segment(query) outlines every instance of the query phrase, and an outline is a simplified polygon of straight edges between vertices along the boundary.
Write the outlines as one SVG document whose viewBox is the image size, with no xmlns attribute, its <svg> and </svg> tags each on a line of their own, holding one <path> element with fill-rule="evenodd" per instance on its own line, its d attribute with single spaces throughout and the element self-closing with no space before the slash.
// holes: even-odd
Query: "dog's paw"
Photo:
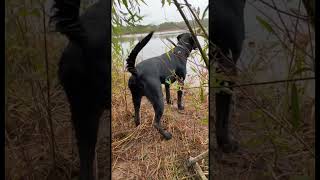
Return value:
<svg viewBox="0 0 320 180">
<path fill-rule="evenodd" d="M 135 123 L 136 127 L 140 125 L 140 120 L 135 120 Z"/>
<path fill-rule="evenodd" d="M 178 109 L 180 110 L 184 110 L 184 106 L 182 105 L 178 105 Z"/>
<path fill-rule="evenodd" d="M 172 138 L 172 134 L 169 132 L 164 132 L 164 134 L 163 135 L 166 140 L 170 140 Z"/>
</svg>

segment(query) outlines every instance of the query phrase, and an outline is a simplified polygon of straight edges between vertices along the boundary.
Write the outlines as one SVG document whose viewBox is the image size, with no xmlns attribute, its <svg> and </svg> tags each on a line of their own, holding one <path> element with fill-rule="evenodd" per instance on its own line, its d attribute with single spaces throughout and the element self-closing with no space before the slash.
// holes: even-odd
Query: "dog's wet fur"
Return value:
<svg viewBox="0 0 320 180">
<path fill-rule="evenodd" d="M 136 126 L 140 125 L 140 106 L 142 97 L 145 95 L 152 105 L 155 113 L 154 122 L 154 126 L 164 138 L 168 140 L 172 138 L 172 134 L 169 132 L 164 130 L 161 124 L 161 120 L 164 110 L 164 101 L 162 91 L 162 84 L 165 84 L 166 94 L 166 100 L 168 104 L 172 103 L 170 95 L 170 84 L 176 81 L 178 81 L 181 85 L 177 93 L 178 99 L 177 105 L 180 110 L 184 109 L 182 102 L 182 86 L 186 76 L 186 71 L 187 59 L 192 50 L 196 49 L 196 45 L 194 40 L 190 33 L 183 33 L 176 37 L 178 41 L 177 46 L 170 51 L 159 56 L 144 60 L 135 66 L 136 56 L 148 42 L 153 34 L 152 32 L 138 43 L 129 56 L 127 60 L 127 69 L 132 75 L 128 81 L 128 85 L 130 89 L 134 106 L 135 114 L 135 119 L 134 119 Z"/>
</svg>

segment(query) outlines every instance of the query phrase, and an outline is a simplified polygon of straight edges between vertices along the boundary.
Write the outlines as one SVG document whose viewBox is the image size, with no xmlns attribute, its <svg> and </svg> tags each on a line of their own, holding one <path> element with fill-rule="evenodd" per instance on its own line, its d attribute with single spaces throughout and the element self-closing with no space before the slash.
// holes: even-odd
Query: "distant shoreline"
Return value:
<svg viewBox="0 0 320 180">
<path fill-rule="evenodd" d="M 171 30 L 161 30 L 163 31 L 154 30 L 154 35 L 162 35 L 175 34 L 180 32 L 189 31 L 186 29 L 177 29 L 173 30 L 169 29 Z M 142 35 L 141 36 L 147 35 L 149 32 L 138 33 L 137 31 L 137 33 L 123 34 L 120 36 L 124 38 L 129 38 L 134 36 L 134 37 Z"/>
<path fill-rule="evenodd" d="M 122 35 L 137 34 L 150 33 L 148 32 L 154 31 L 159 32 L 178 31 L 188 31 L 188 29 L 184 21 L 180 21 L 182 22 L 167 22 L 157 25 L 144 25 L 128 26 L 118 27 Z M 201 20 L 201 24 L 206 28 L 208 27 L 208 20 L 207 18 L 203 20 Z M 197 23 L 193 21 L 189 21 L 191 25 L 192 24 L 197 24 Z"/>
<path fill-rule="evenodd" d="M 190 30 L 186 27 L 187 28 L 182 28 L 178 29 L 180 28 L 170 29 L 163 29 L 159 30 L 155 29 L 150 29 L 149 31 L 145 30 L 140 32 L 126 32 L 122 34 L 121 35 L 121 36 L 134 35 L 142 34 L 146 34 L 152 31 L 156 32 L 154 33 L 156 34 L 170 32 L 177 32 L 188 31 Z M 207 29 L 206 26 L 205 29 Z"/>
<path fill-rule="evenodd" d="M 157 29 L 150 29 L 149 31 L 145 30 L 141 32 L 129 32 L 129 31 L 122 34 L 124 35 L 139 34 L 143 34 L 148 33 L 152 31 L 155 31 L 155 33 L 164 32 L 179 31 L 185 31 L 189 30 L 187 28 L 183 29 L 175 28 L 171 28 L 173 29 L 159 29 L 161 30 Z"/>
</svg>

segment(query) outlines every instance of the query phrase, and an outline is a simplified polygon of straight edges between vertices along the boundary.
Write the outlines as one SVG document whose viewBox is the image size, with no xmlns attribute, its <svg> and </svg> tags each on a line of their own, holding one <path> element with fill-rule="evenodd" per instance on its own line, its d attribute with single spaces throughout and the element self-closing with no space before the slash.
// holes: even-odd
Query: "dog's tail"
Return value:
<svg viewBox="0 0 320 180">
<path fill-rule="evenodd" d="M 55 30 L 65 35 L 69 40 L 77 43 L 81 46 L 85 46 L 87 42 L 87 33 L 84 28 L 79 18 L 80 0 L 54 0 L 54 3 L 51 10 L 55 11 L 54 12 L 52 16 L 50 17 L 49 24 L 54 24 L 55 26 Z"/>
<path fill-rule="evenodd" d="M 132 75 L 136 76 L 137 74 L 136 70 L 135 65 L 136 58 L 138 54 L 149 41 L 151 38 L 154 32 L 155 31 L 152 31 L 137 44 L 131 52 L 126 60 L 127 64 L 127 69 Z"/>
</svg>

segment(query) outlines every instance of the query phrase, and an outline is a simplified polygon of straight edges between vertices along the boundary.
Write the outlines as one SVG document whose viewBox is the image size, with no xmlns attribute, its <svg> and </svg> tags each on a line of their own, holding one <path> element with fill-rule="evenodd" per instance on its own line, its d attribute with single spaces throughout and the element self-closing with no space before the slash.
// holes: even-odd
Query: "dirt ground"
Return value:
<svg viewBox="0 0 320 180">
<path fill-rule="evenodd" d="M 142 101 L 141 112 L 141 125 L 137 127 L 134 126 L 133 107 L 131 99 L 131 94 L 127 93 L 127 112 L 125 108 L 125 101 L 114 101 L 113 105 L 112 124 L 112 156 L 113 160 L 112 165 L 112 179 L 118 180 L 123 179 L 186 179 L 195 178 L 196 174 L 186 166 L 187 159 L 191 156 L 195 156 L 208 149 L 208 135 L 207 116 L 208 118 L 207 102 L 197 104 L 193 104 L 191 97 L 196 95 L 188 91 L 185 95 L 185 109 L 181 111 L 177 110 L 176 98 L 174 98 L 174 105 L 169 105 L 165 104 L 165 111 L 162 120 L 164 127 L 173 134 L 173 138 L 168 141 L 163 138 L 152 125 L 154 113 L 151 105 L 144 96 Z M 206 172 L 208 168 L 207 162 L 199 163 Z M 172 96 L 176 94 L 173 90 Z"/>
<path fill-rule="evenodd" d="M 149 103 L 145 98 L 142 102 L 141 117 L 142 124 L 136 128 L 133 121 L 133 108 L 130 93 L 121 101 L 114 102 L 113 107 L 112 136 L 112 173 L 113 179 L 200 179 L 193 169 L 186 166 L 187 159 L 191 156 L 195 156 L 208 149 L 208 104 L 205 102 L 194 105 L 196 101 L 197 91 L 187 91 L 185 98 L 185 110 L 179 111 L 176 106 L 165 105 L 165 112 L 163 118 L 164 125 L 173 135 L 173 139 L 169 141 L 164 140 L 152 126 L 153 116 L 153 111 Z M 241 145 L 238 152 L 231 154 L 224 154 L 219 151 L 214 143 L 215 149 L 213 155 L 214 160 L 212 176 L 213 179 L 230 180 L 234 179 L 245 180 L 264 180 L 275 179 L 279 180 L 314 179 L 314 158 L 307 148 L 314 149 L 314 121 L 311 116 L 311 102 L 306 101 L 302 111 L 303 115 L 301 127 L 295 132 L 288 133 L 273 120 L 261 113 L 251 100 L 241 92 L 237 91 L 236 108 L 233 115 L 232 132 Z M 252 96 L 254 101 L 259 102 L 267 110 L 275 114 L 274 109 L 270 106 L 278 103 L 273 96 L 271 100 L 265 97 Z M 208 177 L 208 157 L 199 163 Z M 246 92 L 257 96 L 262 90 L 247 87 Z M 305 144 L 301 143 L 293 134 L 297 134 Z M 127 111 L 124 105 L 127 100 Z"/>
</svg>

